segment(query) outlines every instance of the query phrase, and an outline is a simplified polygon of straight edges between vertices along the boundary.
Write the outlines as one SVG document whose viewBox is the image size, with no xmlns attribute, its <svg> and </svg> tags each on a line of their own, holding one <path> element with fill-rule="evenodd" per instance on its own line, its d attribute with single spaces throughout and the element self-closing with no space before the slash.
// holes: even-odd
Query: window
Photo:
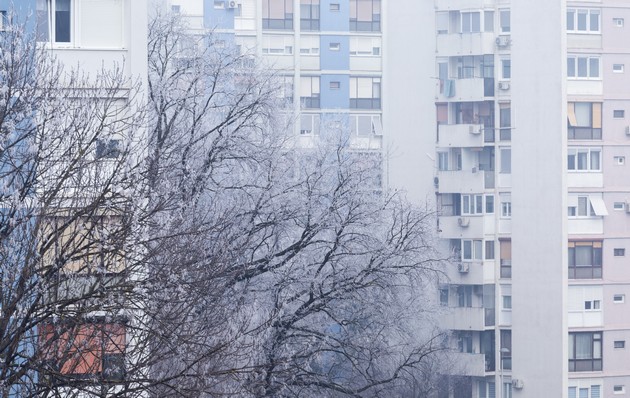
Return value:
<svg viewBox="0 0 630 398">
<path fill-rule="evenodd" d="M 494 32 L 494 11 L 484 11 L 484 32 Z"/>
<path fill-rule="evenodd" d="M 613 72 L 616 73 L 623 73 L 624 71 L 624 64 L 613 64 Z"/>
<path fill-rule="evenodd" d="M 602 332 L 573 332 L 569 334 L 569 372 L 592 371 L 602 371 Z"/>
<path fill-rule="evenodd" d="M 512 398 L 512 383 L 510 382 L 504 382 L 503 384 L 504 388 L 503 389 L 503 398 Z"/>
<path fill-rule="evenodd" d="M 494 248 L 495 250 L 495 245 L 493 240 L 489 240 L 485 241 L 485 259 L 488 260 L 493 260 L 495 257 Z"/>
<path fill-rule="evenodd" d="M 568 398 L 601 398 L 601 385 L 590 385 L 590 396 L 589 393 L 589 388 L 581 387 L 583 388 L 573 387 L 569 387 L 568 392 Z M 577 395 L 579 391 L 579 396 Z"/>
<path fill-rule="evenodd" d="M 449 169 L 449 164 L 448 160 L 449 160 L 448 152 L 438 152 L 438 170 L 443 171 L 448 171 Z"/>
<path fill-rule="evenodd" d="M 320 0 L 300 0 L 300 26 L 301 30 L 308 31 L 318 31 L 320 28 Z"/>
<path fill-rule="evenodd" d="M 365 31 L 380 32 L 381 28 L 381 0 L 350 0 L 350 31 Z"/>
<path fill-rule="evenodd" d="M 570 194 L 569 196 L 568 217 L 594 217 L 608 215 L 608 213 L 602 198 L 598 196 L 574 195 Z"/>
<path fill-rule="evenodd" d="M 584 304 L 584 309 L 587 310 L 598 310 L 602 307 L 601 306 L 600 300 L 594 300 L 592 301 L 585 301 Z"/>
<path fill-rule="evenodd" d="M 613 18 L 613 24 L 617 27 L 623 27 L 624 25 L 624 18 Z"/>
<path fill-rule="evenodd" d="M 480 12 L 461 12 L 461 33 L 478 33 L 481 31 L 481 27 Z"/>
<path fill-rule="evenodd" d="M 293 54 L 293 37 L 284 35 L 264 35 L 262 42 L 262 54 L 285 55 L 289 55 Z"/>
<path fill-rule="evenodd" d="M 440 304 L 443 306 L 448 306 L 449 291 L 448 287 L 444 287 L 439 289 L 440 299 Z"/>
<path fill-rule="evenodd" d="M 625 256 L 625 248 L 614 248 L 614 256 Z"/>
<path fill-rule="evenodd" d="M 331 81 L 329 84 L 330 89 L 333 90 L 339 90 L 340 88 L 340 82 L 338 81 Z"/>
<path fill-rule="evenodd" d="M 622 349 L 625 348 L 625 340 L 620 340 L 618 341 L 614 341 L 614 348 Z"/>
<path fill-rule="evenodd" d="M 511 295 L 504 295 L 503 297 L 502 295 L 503 301 L 503 309 L 512 309 L 512 299 Z"/>
<path fill-rule="evenodd" d="M 320 114 L 308 114 L 302 113 L 300 116 L 300 135 L 318 135 L 320 128 Z"/>
<path fill-rule="evenodd" d="M 602 103 L 580 102 L 569 102 L 567 110 L 568 112 L 568 139 L 591 140 L 595 139 L 600 140 L 602 137 Z"/>
<path fill-rule="evenodd" d="M 331 12 L 339 12 L 340 10 L 340 3 L 330 3 L 330 4 L 329 8 Z"/>
<path fill-rule="evenodd" d="M 602 279 L 602 241 L 570 241 L 568 244 L 569 279 Z"/>
<path fill-rule="evenodd" d="M 290 30 L 293 30 L 293 0 L 262 0 L 262 11 L 263 17 L 262 19 L 263 29 Z"/>
<path fill-rule="evenodd" d="M 500 109 L 500 141 L 507 141 L 511 140 L 511 103 L 499 103 Z"/>
<path fill-rule="evenodd" d="M 349 120 L 350 127 L 350 131 L 351 135 L 366 136 L 374 136 L 372 135 L 381 136 L 382 134 L 382 121 L 380 115 L 350 115 Z"/>
<path fill-rule="evenodd" d="M 350 109 L 381 109 L 381 78 L 361 77 L 350 77 Z"/>
<path fill-rule="evenodd" d="M 613 393 L 616 394 L 624 394 L 625 392 L 625 386 L 623 385 L 614 385 L 613 388 Z"/>
<path fill-rule="evenodd" d="M 504 33 L 510 33 L 511 29 L 510 13 L 510 9 L 503 9 L 501 10 L 500 11 L 500 22 L 501 32 Z"/>
<path fill-rule="evenodd" d="M 614 202 L 613 207 L 614 210 L 625 210 L 625 203 L 623 202 Z"/>
<path fill-rule="evenodd" d="M 501 60 L 502 70 L 502 79 L 509 80 L 511 77 L 511 60 L 509 59 L 503 59 Z"/>
<path fill-rule="evenodd" d="M 500 148 L 500 161 L 501 159 L 500 168 L 500 173 L 509 174 L 511 173 L 511 148 Z"/>
<path fill-rule="evenodd" d="M 318 55 L 320 51 L 320 40 L 318 36 L 310 36 L 306 35 L 301 37 L 300 42 L 300 55 Z"/>
<path fill-rule="evenodd" d="M 181 8 L 180 5 L 172 5 L 171 7 L 171 11 L 175 14 L 179 14 L 181 12 Z"/>
<path fill-rule="evenodd" d="M 486 202 L 485 211 L 487 214 L 491 214 L 494 213 L 494 196 L 492 195 L 486 195 Z"/>
<path fill-rule="evenodd" d="M 4 31 L 6 28 L 8 24 L 7 13 L 8 12 L 4 10 L 0 10 L 0 31 Z"/>
<path fill-rule="evenodd" d="M 483 214 L 483 195 L 471 195 L 465 194 L 461 196 L 461 202 L 462 206 L 461 213 L 463 215 Z"/>
<path fill-rule="evenodd" d="M 71 0 L 37 0 L 36 6 L 38 30 L 38 39 L 44 41 L 48 41 L 51 36 L 51 33 L 55 43 L 70 43 L 72 35 L 72 16 L 71 14 L 72 4 Z M 49 19 L 49 11 L 55 17 Z M 48 25 L 52 23 L 52 27 Z"/>
<path fill-rule="evenodd" d="M 225 1 L 223 0 L 217 0 L 215 1 L 214 2 L 214 9 L 224 9 L 225 7 Z"/>
<path fill-rule="evenodd" d="M 623 156 L 615 156 L 613 160 L 615 165 L 620 165 L 620 166 L 625 164 L 625 157 Z"/>
<path fill-rule="evenodd" d="M 625 301 L 625 294 L 615 294 L 613 297 L 613 302 L 616 303 L 624 303 Z"/>
<path fill-rule="evenodd" d="M 600 33 L 600 10 L 596 9 L 573 9 L 569 8 L 567 11 L 567 31 L 573 33 Z"/>
<path fill-rule="evenodd" d="M 355 36 L 350 38 L 350 42 L 349 44 L 350 48 L 349 53 L 353 56 L 376 56 L 380 55 L 381 51 L 381 38 L 359 37 Z"/>
<path fill-rule="evenodd" d="M 568 148 L 568 164 L 567 162 L 568 171 L 582 172 L 586 172 L 590 171 L 599 172 L 601 171 L 601 148 Z"/>
<path fill-rule="evenodd" d="M 437 34 L 447 34 L 449 31 L 449 12 L 445 11 L 446 12 L 436 12 L 436 22 Z"/>
<path fill-rule="evenodd" d="M 303 76 L 299 79 L 301 80 L 300 93 L 300 100 L 304 108 L 311 108 L 311 109 L 320 107 L 320 78 L 315 76 Z"/>
<path fill-rule="evenodd" d="M 613 117 L 616 118 L 624 118 L 625 116 L 625 110 L 613 110 Z"/>
<path fill-rule="evenodd" d="M 596 56 L 567 56 L 567 77 L 573 79 L 600 79 L 600 57 Z"/>
<path fill-rule="evenodd" d="M 121 140 L 109 139 L 111 140 L 97 140 L 96 153 L 95 157 L 98 159 L 108 158 L 109 159 L 114 159 L 119 157 L 121 153 Z"/>
<path fill-rule="evenodd" d="M 330 44 L 329 42 L 329 50 L 332 51 L 339 51 L 340 49 L 340 43 L 336 42 L 336 43 L 331 42 Z"/>
<path fill-rule="evenodd" d="M 478 260 L 482 260 L 482 240 L 462 240 L 462 260 L 467 261 Z"/>
</svg>

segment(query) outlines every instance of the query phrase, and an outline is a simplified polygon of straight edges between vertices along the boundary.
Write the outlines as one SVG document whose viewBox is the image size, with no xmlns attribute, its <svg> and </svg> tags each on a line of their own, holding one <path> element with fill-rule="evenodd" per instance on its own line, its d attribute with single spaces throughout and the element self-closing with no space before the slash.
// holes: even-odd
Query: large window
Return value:
<svg viewBox="0 0 630 398">
<path fill-rule="evenodd" d="M 588 386 L 580 387 L 571 386 L 568 390 L 568 398 L 602 398 L 601 391 L 601 385 L 590 385 L 590 390 Z"/>
<path fill-rule="evenodd" d="M 461 214 L 464 215 L 483 214 L 483 195 L 471 195 L 465 194 L 461 196 L 461 203 L 462 205 Z"/>
<path fill-rule="evenodd" d="M 310 31 L 316 31 L 320 29 L 320 0 L 300 0 L 300 29 Z"/>
<path fill-rule="evenodd" d="M 571 79 L 601 79 L 600 68 L 600 56 L 576 55 L 571 55 L 567 57 L 567 76 Z"/>
<path fill-rule="evenodd" d="M 568 260 L 569 268 L 568 277 L 571 279 L 598 279 L 602 278 L 602 241 L 570 241 L 568 244 Z"/>
<path fill-rule="evenodd" d="M 597 172 L 601 172 L 601 148 L 568 148 L 568 171 L 583 172 L 593 171 Z"/>
<path fill-rule="evenodd" d="M 507 141 L 511 140 L 511 103 L 499 103 L 500 111 L 500 132 L 499 136 L 501 141 Z"/>
<path fill-rule="evenodd" d="M 575 332 L 569 334 L 569 372 L 592 371 L 602 371 L 602 332 Z"/>
<path fill-rule="evenodd" d="M 500 10 L 500 21 L 501 33 L 510 33 L 511 29 L 510 13 L 510 9 L 504 9 Z"/>
<path fill-rule="evenodd" d="M 320 107 L 320 78 L 317 76 L 303 76 L 299 79 L 301 80 L 300 91 L 300 99 L 303 107 L 306 108 L 311 108 L 311 109 Z"/>
<path fill-rule="evenodd" d="M 567 107 L 568 117 L 568 138 L 580 140 L 600 140 L 602 137 L 602 104 L 593 102 L 569 102 Z"/>
<path fill-rule="evenodd" d="M 477 33 L 481 31 L 481 16 L 480 12 L 461 12 L 461 33 Z"/>
<path fill-rule="evenodd" d="M 567 31 L 574 33 L 600 33 L 600 9 L 575 9 L 569 8 L 567 11 Z"/>
<path fill-rule="evenodd" d="M 38 39 L 42 41 L 49 41 L 52 33 L 54 42 L 59 43 L 68 43 L 71 41 L 72 29 L 71 23 L 72 19 L 71 10 L 72 4 L 71 0 L 37 0 L 36 9 L 37 13 L 38 35 Z M 54 14 L 54 19 L 49 16 Z"/>
<path fill-rule="evenodd" d="M 293 28 L 293 0 L 262 0 L 263 17 L 262 21 L 263 25 L 263 29 L 292 30 Z"/>
<path fill-rule="evenodd" d="M 350 31 L 368 31 L 379 32 L 381 29 L 381 0 L 350 0 Z"/>
<path fill-rule="evenodd" d="M 471 240 L 463 239 L 462 242 L 462 260 L 467 261 L 479 260 L 480 262 L 483 258 L 483 247 L 482 240 Z"/>
<path fill-rule="evenodd" d="M 363 77 L 350 77 L 350 108 L 355 109 L 381 109 L 381 78 Z"/>
</svg>

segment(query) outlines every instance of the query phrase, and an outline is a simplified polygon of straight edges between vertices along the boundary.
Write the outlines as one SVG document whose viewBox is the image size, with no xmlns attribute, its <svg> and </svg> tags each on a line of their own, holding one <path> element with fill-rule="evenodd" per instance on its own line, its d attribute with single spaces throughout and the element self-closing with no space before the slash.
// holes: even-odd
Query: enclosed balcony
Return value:
<svg viewBox="0 0 630 398">
<path fill-rule="evenodd" d="M 454 352 L 449 355 L 449 359 L 455 364 L 451 374 L 463 376 L 483 377 L 485 373 L 486 363 L 484 354 L 472 353 Z"/>
<path fill-rule="evenodd" d="M 478 32 L 476 33 L 454 33 L 437 35 L 437 52 L 438 56 L 468 55 L 472 54 L 489 54 L 494 53 L 496 44 L 495 43 L 496 38 L 494 32 Z"/>
<path fill-rule="evenodd" d="M 486 7 L 491 7 L 495 5 L 495 0 L 450 0 L 448 1 L 436 1 L 436 9 L 439 11 L 457 10 L 476 9 L 482 9 Z"/>
<path fill-rule="evenodd" d="M 476 167 L 469 170 L 456 170 L 438 171 L 435 183 L 436 189 L 440 192 L 476 193 L 481 192 L 485 189 L 490 189 L 494 188 L 494 171 L 479 171 Z"/>
<path fill-rule="evenodd" d="M 451 239 L 452 238 L 477 238 L 484 235 L 484 216 L 459 216 L 440 216 L 438 219 L 439 230 L 438 231 L 441 238 Z"/>
<path fill-rule="evenodd" d="M 484 126 L 479 124 L 442 124 L 438 126 L 438 147 L 482 147 L 484 144 Z"/>
<path fill-rule="evenodd" d="M 475 77 L 475 78 L 452 79 L 442 80 L 439 81 L 438 93 L 436 95 L 437 101 L 458 101 L 462 102 L 481 101 L 488 97 L 493 97 L 495 94 L 495 82 L 494 78 Z"/>
<path fill-rule="evenodd" d="M 484 330 L 485 326 L 485 312 L 484 308 L 478 307 L 450 307 L 448 313 L 443 316 L 441 326 L 447 329 L 454 330 Z"/>
</svg>

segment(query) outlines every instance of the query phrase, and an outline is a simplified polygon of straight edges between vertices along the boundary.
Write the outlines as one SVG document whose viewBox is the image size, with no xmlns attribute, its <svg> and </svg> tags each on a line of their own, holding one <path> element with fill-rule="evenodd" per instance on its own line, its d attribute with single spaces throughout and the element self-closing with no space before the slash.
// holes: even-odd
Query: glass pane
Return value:
<svg viewBox="0 0 630 398">
<path fill-rule="evenodd" d="M 588 152 L 586 151 L 579 151 L 577 155 L 578 162 L 578 166 L 577 169 L 580 170 L 587 170 L 588 164 Z"/>
<path fill-rule="evenodd" d="M 587 77 L 587 58 L 583 57 L 578 57 L 577 60 L 577 73 L 578 77 Z"/>
<path fill-rule="evenodd" d="M 600 152 L 598 151 L 591 151 L 590 156 L 591 159 L 590 170 L 600 170 Z"/>
<path fill-rule="evenodd" d="M 586 31 L 587 29 L 587 17 L 588 11 L 584 10 L 580 10 L 579 12 L 578 10 L 577 21 L 577 30 L 580 31 Z"/>
<path fill-rule="evenodd" d="M 501 31 L 504 33 L 509 33 L 510 31 L 510 11 L 508 10 L 501 10 L 500 12 L 501 26 Z"/>
<path fill-rule="evenodd" d="M 481 31 L 480 26 L 480 14 L 479 12 L 476 12 L 472 13 L 472 32 L 479 32 Z"/>
<path fill-rule="evenodd" d="M 590 31 L 596 32 L 599 31 L 599 11 L 595 10 L 591 10 L 590 15 Z"/>
<path fill-rule="evenodd" d="M 591 127 L 591 102 L 576 102 L 574 106 L 577 126 L 586 127 Z"/>
<path fill-rule="evenodd" d="M 568 10 L 567 13 L 567 30 L 571 31 L 575 30 L 575 11 L 573 10 Z"/>
<path fill-rule="evenodd" d="M 590 58 L 589 61 L 589 66 L 590 68 L 589 73 L 589 77 L 599 77 L 599 58 Z"/>
<path fill-rule="evenodd" d="M 579 246 L 575 248 L 576 257 L 575 261 L 577 266 L 592 266 L 592 248 L 588 246 Z M 583 214 L 577 213 L 581 216 Z M 580 203 L 579 207 L 582 205 Z"/>
<path fill-rule="evenodd" d="M 575 77 L 575 58 L 573 57 L 569 57 L 567 60 L 567 76 L 570 77 Z"/>
<path fill-rule="evenodd" d="M 464 240 L 466 241 L 463 241 L 463 259 L 469 260 L 472 259 L 472 241 L 468 240 Z"/>
<path fill-rule="evenodd" d="M 592 335 L 589 333 L 577 333 L 575 335 L 576 355 L 576 359 L 592 359 Z"/>
<path fill-rule="evenodd" d="M 71 30 L 70 23 L 71 19 L 70 8 L 70 0 L 56 0 L 55 17 L 55 42 L 70 42 L 70 34 Z"/>
</svg>

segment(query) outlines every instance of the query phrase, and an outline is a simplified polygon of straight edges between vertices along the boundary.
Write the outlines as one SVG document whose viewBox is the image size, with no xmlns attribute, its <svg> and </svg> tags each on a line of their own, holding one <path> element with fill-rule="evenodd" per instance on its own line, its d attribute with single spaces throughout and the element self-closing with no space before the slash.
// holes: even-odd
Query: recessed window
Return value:
<svg viewBox="0 0 630 398">
<path fill-rule="evenodd" d="M 624 210 L 625 208 L 625 203 L 623 202 L 614 202 L 613 206 L 614 210 Z"/>
<path fill-rule="evenodd" d="M 614 304 L 615 303 L 624 303 L 625 301 L 625 295 L 623 294 L 615 294 L 613 297 Z"/>
<path fill-rule="evenodd" d="M 618 341 L 614 341 L 614 348 L 625 348 L 625 340 L 620 340 Z"/>
<path fill-rule="evenodd" d="M 624 25 L 624 18 L 613 18 L 613 24 L 618 27 L 623 27 Z"/>
<path fill-rule="evenodd" d="M 615 394 L 625 394 L 625 386 L 623 385 L 615 385 L 613 388 L 614 395 Z"/>
<path fill-rule="evenodd" d="M 340 4 L 338 3 L 331 3 L 330 6 L 330 11 L 335 12 L 341 11 L 340 10 Z"/>
<path fill-rule="evenodd" d="M 600 300 L 594 300 L 590 301 L 590 300 L 584 302 L 584 309 L 587 310 L 598 310 L 602 307 L 601 306 Z"/>
<path fill-rule="evenodd" d="M 181 10 L 180 5 L 172 5 L 171 8 L 172 12 L 176 14 L 179 14 Z"/>
<path fill-rule="evenodd" d="M 625 248 L 614 248 L 614 256 L 625 256 Z"/>
<path fill-rule="evenodd" d="M 492 195 L 486 195 L 485 211 L 487 214 L 491 214 L 494 213 L 494 196 Z"/>
<path fill-rule="evenodd" d="M 512 309 L 512 299 L 511 295 L 504 295 L 503 298 L 503 308 L 506 309 Z"/>
<path fill-rule="evenodd" d="M 495 247 L 494 243 L 496 243 L 492 240 L 489 240 L 485 241 L 485 256 L 486 260 L 493 260 L 495 257 Z"/>
<path fill-rule="evenodd" d="M 625 110 L 614 110 L 613 113 L 613 117 L 616 118 L 624 118 L 625 116 Z"/>
<path fill-rule="evenodd" d="M 616 73 L 623 73 L 624 71 L 624 64 L 613 64 L 613 72 Z"/>
<path fill-rule="evenodd" d="M 340 82 L 338 81 L 331 81 L 329 85 L 331 90 L 336 90 L 340 89 Z"/>
<path fill-rule="evenodd" d="M 339 51 L 340 49 L 340 43 L 330 43 L 329 45 L 329 49 L 332 51 Z"/>
<path fill-rule="evenodd" d="M 225 1 L 214 1 L 214 8 L 217 9 L 224 9 L 225 7 Z"/>
<path fill-rule="evenodd" d="M 501 217 L 504 218 L 511 218 L 511 212 L 512 214 L 511 206 L 511 202 L 502 202 L 501 205 Z"/>
<path fill-rule="evenodd" d="M 625 163 L 625 157 L 623 156 L 615 156 L 614 159 L 614 163 L 617 165 L 624 165 Z"/>
</svg>

